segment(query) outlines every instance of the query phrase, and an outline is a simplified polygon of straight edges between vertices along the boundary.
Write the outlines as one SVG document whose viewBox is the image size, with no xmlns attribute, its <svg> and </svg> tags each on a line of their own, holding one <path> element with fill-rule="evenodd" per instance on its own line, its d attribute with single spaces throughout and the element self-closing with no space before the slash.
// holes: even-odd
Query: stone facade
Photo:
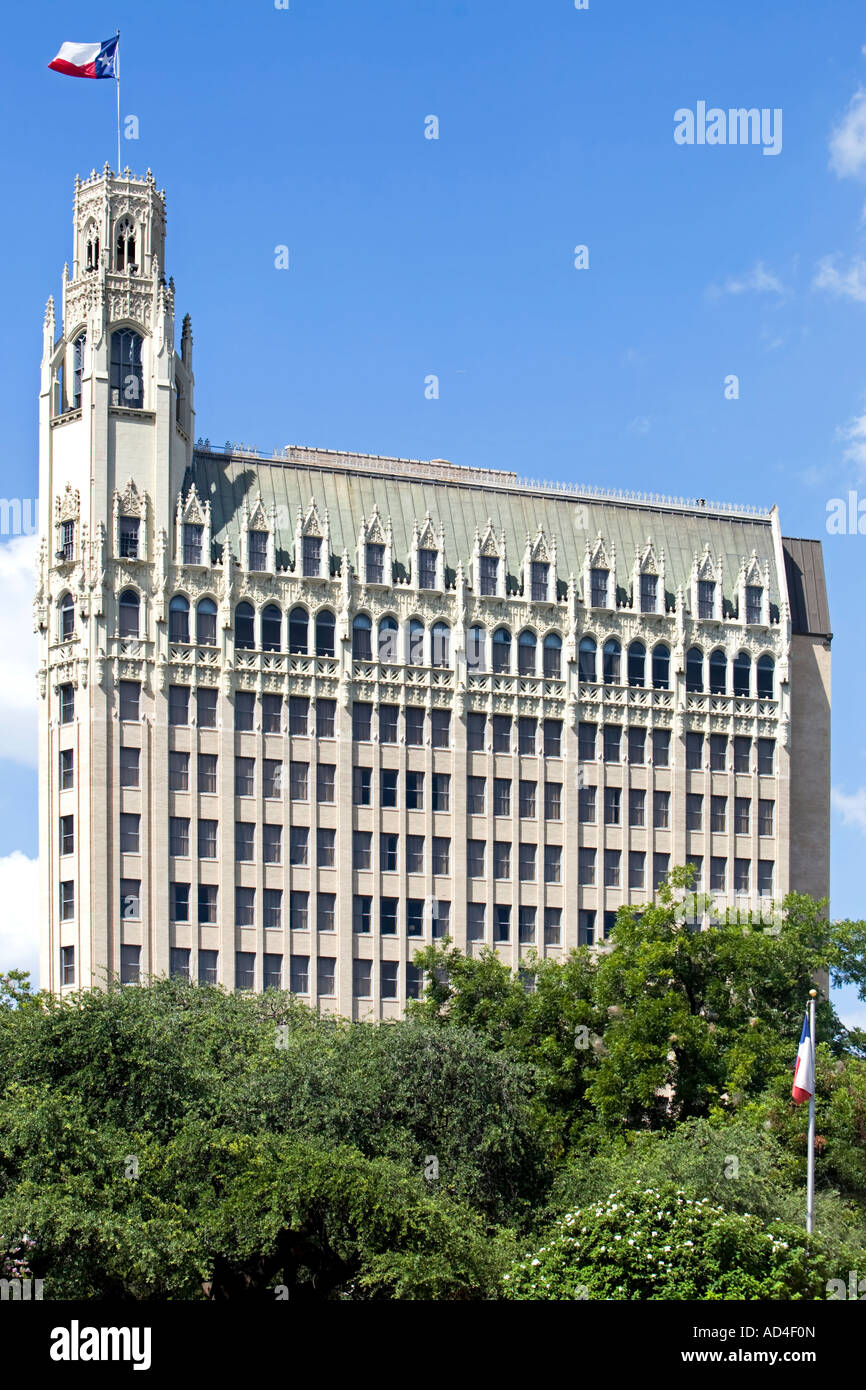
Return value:
<svg viewBox="0 0 866 1390">
<path fill-rule="evenodd" d="M 704 920 L 729 909 L 765 915 L 792 886 L 826 893 L 828 809 L 806 765 L 829 741 L 829 635 L 804 637 L 792 619 L 778 512 L 524 482 L 511 473 L 291 448 L 267 458 L 241 446 L 194 445 L 192 334 L 187 318 L 175 352 L 174 287 L 163 278 L 165 201 L 152 179 L 105 172 L 75 185 L 73 272 L 64 271 L 61 333 L 47 310 L 40 415 L 41 548 L 33 617 L 42 642 L 39 668 L 42 980 L 52 990 L 176 971 L 234 988 L 279 984 L 346 1016 L 395 1017 L 421 985 L 411 958 L 420 945 L 447 936 L 467 951 L 493 944 L 512 965 L 602 941 L 619 905 L 646 903 L 669 865 L 699 861 L 699 885 L 715 899 Z"/>
</svg>

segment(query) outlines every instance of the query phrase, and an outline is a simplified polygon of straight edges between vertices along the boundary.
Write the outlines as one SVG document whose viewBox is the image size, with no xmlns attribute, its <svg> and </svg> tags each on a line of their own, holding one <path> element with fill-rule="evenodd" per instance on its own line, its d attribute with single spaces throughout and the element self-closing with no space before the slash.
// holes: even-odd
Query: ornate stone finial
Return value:
<svg viewBox="0 0 866 1390">
<path fill-rule="evenodd" d="M 130 166 L 126 165 L 123 171 L 123 177 L 128 181 L 129 181 L 131 174 Z"/>
<path fill-rule="evenodd" d="M 44 327 L 53 327 L 55 322 L 55 309 L 53 296 L 49 296 L 46 305 L 44 320 Z"/>
<path fill-rule="evenodd" d="M 102 172 L 104 177 L 111 175 L 112 171 L 108 160 L 106 160 Z"/>
</svg>

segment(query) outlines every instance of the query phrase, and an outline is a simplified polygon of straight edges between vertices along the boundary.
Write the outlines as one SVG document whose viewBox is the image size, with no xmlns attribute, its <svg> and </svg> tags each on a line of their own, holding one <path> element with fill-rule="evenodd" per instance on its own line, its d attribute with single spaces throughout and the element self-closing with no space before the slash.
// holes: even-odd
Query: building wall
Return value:
<svg viewBox="0 0 866 1390">
<path fill-rule="evenodd" d="M 809 894 L 818 899 L 830 897 L 830 736 L 831 664 L 829 639 L 824 636 L 794 633 L 792 640 L 791 660 L 792 674 L 791 726 L 790 829 L 791 859 L 790 886 L 793 891 Z"/>
</svg>

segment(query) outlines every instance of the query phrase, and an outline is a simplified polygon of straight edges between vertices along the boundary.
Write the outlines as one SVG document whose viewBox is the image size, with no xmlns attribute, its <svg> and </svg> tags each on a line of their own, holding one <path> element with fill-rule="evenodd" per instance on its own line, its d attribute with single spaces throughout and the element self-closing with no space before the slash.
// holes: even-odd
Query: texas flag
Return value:
<svg viewBox="0 0 866 1390">
<path fill-rule="evenodd" d="M 795 1068 L 792 1090 L 792 1096 L 795 1103 L 800 1104 L 810 1099 L 814 1093 L 814 1053 L 809 1021 L 809 1012 L 807 1008 L 804 1020 Z"/>
<path fill-rule="evenodd" d="M 83 43 L 65 42 L 54 60 L 48 64 L 49 68 L 64 74 L 82 78 L 117 78 L 117 48 L 119 40 L 117 35 L 100 43 Z"/>
</svg>

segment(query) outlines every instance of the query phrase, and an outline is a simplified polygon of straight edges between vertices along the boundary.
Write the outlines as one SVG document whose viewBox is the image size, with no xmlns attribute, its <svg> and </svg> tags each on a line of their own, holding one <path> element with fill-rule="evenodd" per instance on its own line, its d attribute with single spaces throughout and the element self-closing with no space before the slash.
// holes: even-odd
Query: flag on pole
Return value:
<svg viewBox="0 0 866 1390">
<path fill-rule="evenodd" d="M 49 68 L 63 74 L 83 78 L 97 79 L 117 77 L 117 49 L 120 38 L 116 35 L 100 43 L 84 43 L 64 42 L 57 56 L 48 64 Z"/>
<path fill-rule="evenodd" d="M 804 1020 L 795 1067 L 792 1091 L 792 1096 L 795 1103 L 802 1104 L 814 1095 L 814 1050 L 810 1027 L 809 1010 L 807 1009 Z"/>
</svg>

